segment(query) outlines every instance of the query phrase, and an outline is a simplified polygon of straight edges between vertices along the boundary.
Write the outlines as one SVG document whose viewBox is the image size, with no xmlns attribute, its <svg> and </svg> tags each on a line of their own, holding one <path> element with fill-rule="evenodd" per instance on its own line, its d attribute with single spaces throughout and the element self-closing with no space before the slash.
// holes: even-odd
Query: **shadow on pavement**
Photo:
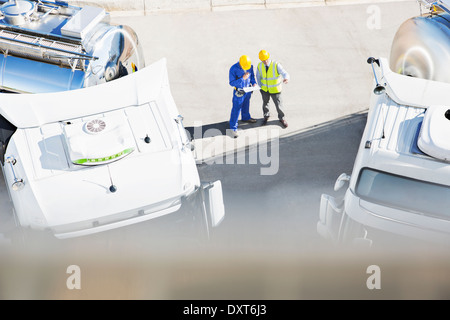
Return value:
<svg viewBox="0 0 450 320">
<path fill-rule="evenodd" d="M 189 133 L 191 138 L 195 140 L 204 138 L 208 138 L 220 136 L 224 136 L 229 135 L 229 131 L 230 129 L 228 120 L 221 122 L 215 123 L 194 127 L 196 126 L 190 126 L 185 128 L 188 133 Z M 254 118 L 258 121 L 255 123 L 246 123 L 239 119 L 238 130 L 245 130 L 252 129 L 263 126 L 263 118 Z M 274 120 L 269 120 L 266 125 L 267 126 L 273 125 L 282 128 L 284 128 L 280 121 L 278 119 Z"/>
<path fill-rule="evenodd" d="M 316 231 L 321 193 L 333 193 L 333 186 L 336 179 L 342 172 L 351 173 L 354 162 L 366 121 L 367 113 L 358 113 L 310 128 L 286 137 L 280 137 L 278 143 L 261 143 L 253 148 L 235 152 L 233 161 L 230 161 L 229 155 L 217 158 L 213 162 L 209 161 L 199 166 L 200 178 L 205 181 L 221 180 L 224 194 L 226 217 L 222 225 L 217 229 L 214 240 L 218 245 L 235 246 L 239 251 L 244 248 L 251 249 L 283 248 L 283 250 L 304 251 L 315 250 L 317 245 L 325 244 Z M 270 166 L 274 167 L 270 174 L 263 175 L 261 170 Z"/>
</svg>

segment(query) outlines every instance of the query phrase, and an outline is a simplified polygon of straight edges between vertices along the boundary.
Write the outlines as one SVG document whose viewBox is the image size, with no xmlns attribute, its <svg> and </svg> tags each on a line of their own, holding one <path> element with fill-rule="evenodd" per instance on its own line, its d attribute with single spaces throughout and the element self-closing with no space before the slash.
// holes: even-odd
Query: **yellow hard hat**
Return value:
<svg viewBox="0 0 450 320">
<path fill-rule="evenodd" d="M 242 68 L 242 69 L 246 70 L 250 69 L 251 65 L 251 61 L 249 57 L 246 55 L 242 55 L 239 60 L 239 63 Z"/>
<path fill-rule="evenodd" d="M 259 58 L 261 61 L 265 61 L 265 60 L 269 59 L 270 55 L 269 54 L 266 50 L 261 50 L 259 53 Z"/>
</svg>

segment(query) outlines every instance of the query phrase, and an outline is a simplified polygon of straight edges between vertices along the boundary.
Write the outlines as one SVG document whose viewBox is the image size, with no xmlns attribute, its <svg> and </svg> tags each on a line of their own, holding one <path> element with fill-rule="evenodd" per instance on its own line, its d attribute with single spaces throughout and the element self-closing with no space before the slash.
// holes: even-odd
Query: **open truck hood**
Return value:
<svg viewBox="0 0 450 320">
<path fill-rule="evenodd" d="M 5 175 L 10 184 L 17 178 L 23 179 L 24 187 L 17 191 L 11 190 L 11 197 L 22 224 L 43 228 L 53 228 L 66 232 L 104 223 L 109 223 L 135 215 L 144 215 L 171 208 L 176 210 L 182 196 L 191 193 L 200 183 L 195 161 L 190 149 L 185 147 L 187 138 L 169 89 L 165 59 L 128 76 L 98 86 L 65 92 L 38 94 L 0 94 L 0 113 L 18 129 L 12 137 L 5 154 L 5 159 L 13 157 L 16 161 L 10 171 L 6 162 Z"/>
</svg>

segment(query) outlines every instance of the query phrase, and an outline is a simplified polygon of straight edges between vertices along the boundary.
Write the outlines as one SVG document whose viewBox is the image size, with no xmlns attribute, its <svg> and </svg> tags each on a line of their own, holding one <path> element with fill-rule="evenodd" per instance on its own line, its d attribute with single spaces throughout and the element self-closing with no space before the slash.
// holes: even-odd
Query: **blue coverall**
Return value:
<svg viewBox="0 0 450 320">
<path fill-rule="evenodd" d="M 243 70 L 238 62 L 230 68 L 229 75 L 229 84 L 234 88 L 233 93 L 232 103 L 232 107 L 230 119 L 230 129 L 236 131 L 238 126 L 238 119 L 241 112 L 241 119 L 245 121 L 251 118 L 249 110 L 251 96 L 253 92 L 244 93 L 241 97 L 238 90 L 242 88 L 252 86 L 256 84 L 255 75 L 253 69 L 253 64 L 248 71 Z M 246 72 L 250 72 L 250 77 L 245 80 L 242 78 Z"/>
</svg>

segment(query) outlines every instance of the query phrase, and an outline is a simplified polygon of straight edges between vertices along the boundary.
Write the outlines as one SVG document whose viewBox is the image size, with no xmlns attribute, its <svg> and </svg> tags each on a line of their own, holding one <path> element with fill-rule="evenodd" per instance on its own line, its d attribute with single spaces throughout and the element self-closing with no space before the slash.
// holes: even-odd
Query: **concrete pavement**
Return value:
<svg viewBox="0 0 450 320">
<path fill-rule="evenodd" d="M 397 29 L 404 20 L 419 14 L 419 7 L 416 1 L 401 1 L 354 4 L 335 6 L 317 6 L 254 10 L 169 12 L 162 14 L 152 13 L 140 16 L 128 15 L 112 16 L 112 22 L 131 26 L 137 33 L 143 46 L 147 65 L 164 57 L 167 61 L 171 90 L 180 112 L 184 117 L 184 124 L 193 136 L 199 162 L 241 148 L 245 148 L 261 140 L 291 135 L 325 122 L 367 109 L 373 81 L 371 66 L 366 63 L 368 57 L 389 57 L 391 43 Z M 232 139 L 226 132 L 231 109 L 232 89 L 228 83 L 229 67 L 236 62 L 243 53 L 249 55 L 255 67 L 258 63 L 258 52 L 262 49 L 268 50 L 273 59 L 280 61 L 291 76 L 291 82 L 283 87 L 284 106 L 289 128 L 283 129 L 277 120 L 275 106 L 271 103 L 272 120 L 267 127 L 261 127 L 262 115 L 262 100 L 259 92 L 253 93 L 250 110 L 253 117 L 259 119 L 257 124 L 241 124 L 242 133 L 238 139 Z"/>
</svg>

